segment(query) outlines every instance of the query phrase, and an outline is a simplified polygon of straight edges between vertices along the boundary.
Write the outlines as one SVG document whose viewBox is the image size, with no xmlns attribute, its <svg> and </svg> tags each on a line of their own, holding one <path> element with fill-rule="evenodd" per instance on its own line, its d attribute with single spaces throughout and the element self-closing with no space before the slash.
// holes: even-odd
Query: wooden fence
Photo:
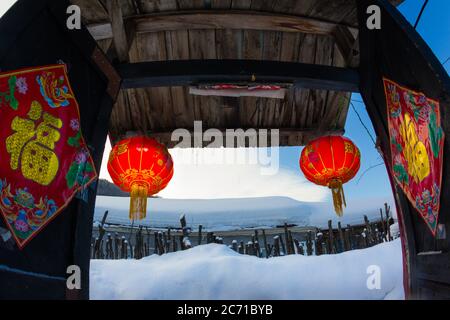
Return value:
<svg viewBox="0 0 450 320">
<path fill-rule="evenodd" d="M 151 230 L 143 225 L 133 228 L 129 226 L 120 226 L 121 232 L 107 233 L 110 226 L 106 225 L 106 221 L 108 212 L 106 212 L 98 228 L 98 236 L 92 240 L 91 255 L 92 259 L 126 259 L 130 258 L 139 259 L 152 254 L 160 255 L 181 250 L 185 250 L 197 245 L 215 243 L 227 245 L 235 251 L 241 254 L 252 255 L 262 258 L 267 258 L 293 254 L 312 255 L 334 254 L 346 251 L 370 247 L 380 243 L 394 240 L 389 228 L 393 222 L 389 206 L 385 203 L 384 210 L 380 208 L 380 218 L 372 223 L 365 215 L 363 224 L 343 227 L 340 222 L 334 228 L 330 219 L 327 228 L 323 230 L 312 227 L 307 231 L 295 232 L 295 226 L 285 225 L 274 229 L 246 230 L 248 239 L 236 240 L 227 235 L 228 241 L 213 232 L 204 232 L 201 224 L 195 233 L 186 225 L 186 219 L 184 215 L 180 218 L 180 228 L 174 229 L 170 228 L 163 230 Z M 272 236 L 267 236 L 269 232 Z"/>
</svg>

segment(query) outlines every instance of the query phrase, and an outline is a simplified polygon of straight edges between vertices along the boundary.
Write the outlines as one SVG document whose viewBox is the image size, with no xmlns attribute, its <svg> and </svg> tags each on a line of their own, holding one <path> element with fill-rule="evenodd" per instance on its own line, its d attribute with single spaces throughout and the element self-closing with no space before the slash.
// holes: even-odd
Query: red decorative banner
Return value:
<svg viewBox="0 0 450 320">
<path fill-rule="evenodd" d="M 95 180 L 97 176 L 91 156 L 81 133 L 79 110 L 77 102 L 70 86 L 64 65 L 53 65 L 4 73 L 0 73 L 0 116 L 2 123 L 0 130 L 0 208 L 1 214 L 20 248 L 22 248 L 53 219 L 64 209 L 77 192 Z"/>
<path fill-rule="evenodd" d="M 433 234 L 436 234 L 440 205 L 440 199 L 443 164 L 444 134 L 441 125 L 439 102 L 428 98 L 424 94 L 407 89 L 388 79 L 383 78 L 386 98 L 392 159 L 392 168 L 395 181 L 399 184 L 412 204 L 420 214 Z"/>
</svg>

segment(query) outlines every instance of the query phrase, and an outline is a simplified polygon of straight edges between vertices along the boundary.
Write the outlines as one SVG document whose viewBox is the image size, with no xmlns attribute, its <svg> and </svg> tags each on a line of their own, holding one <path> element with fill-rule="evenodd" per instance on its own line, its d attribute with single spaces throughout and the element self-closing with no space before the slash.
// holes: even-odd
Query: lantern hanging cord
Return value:
<svg viewBox="0 0 450 320">
<path fill-rule="evenodd" d="M 450 61 L 450 56 L 442 63 L 442 64 L 444 67 L 446 63 Z"/>
<path fill-rule="evenodd" d="M 414 25 L 414 29 L 416 29 L 417 26 L 420 21 L 420 20 L 427 5 L 429 1 L 430 0 L 425 0 L 422 6 L 418 16 Z"/>
<path fill-rule="evenodd" d="M 372 169 L 376 168 L 377 167 L 381 166 L 385 164 L 383 161 L 382 163 L 381 163 L 371 166 L 364 171 L 361 175 L 356 183 L 357 186 L 361 180 L 366 173 Z"/>
<path fill-rule="evenodd" d="M 368 128 L 363 121 L 361 117 L 355 107 L 351 100 L 350 101 L 350 105 L 351 105 L 353 110 L 356 114 L 360 122 L 365 129 L 369 136 L 376 148 L 376 142 L 374 138 L 370 132 Z"/>
</svg>

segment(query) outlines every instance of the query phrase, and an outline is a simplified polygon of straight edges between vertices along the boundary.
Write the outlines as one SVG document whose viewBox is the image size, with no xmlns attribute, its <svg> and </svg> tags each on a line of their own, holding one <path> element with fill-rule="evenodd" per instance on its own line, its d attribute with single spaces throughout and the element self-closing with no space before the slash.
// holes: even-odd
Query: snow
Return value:
<svg viewBox="0 0 450 320">
<path fill-rule="evenodd" d="M 391 237 L 392 236 L 395 240 L 395 238 L 399 238 L 400 236 L 400 231 L 398 222 L 396 222 L 390 226 Z"/>
<path fill-rule="evenodd" d="M 364 223 L 363 215 L 366 214 L 370 220 L 379 219 L 379 208 L 385 204 L 381 200 L 370 206 L 365 202 L 349 204 L 342 219 L 335 215 L 331 202 L 302 202 L 286 197 L 261 197 L 257 198 L 200 199 L 170 199 L 148 198 L 147 215 L 145 220 L 138 223 L 155 228 L 180 227 L 180 215 L 185 214 L 188 227 L 195 229 L 201 224 L 208 231 L 222 231 L 246 228 L 269 228 L 286 223 L 302 226 L 315 226 L 327 229 L 327 220 L 332 219 L 335 226 L 339 220 L 345 227 L 347 223 L 353 225 Z M 126 225 L 131 224 L 128 217 L 129 205 L 129 197 L 119 197 L 97 196 L 94 219 L 97 222 L 101 220 L 105 211 L 109 211 L 107 223 L 122 224 Z"/>
<path fill-rule="evenodd" d="M 238 254 L 224 245 L 212 244 L 198 246 L 188 250 L 171 253 L 160 256 L 154 255 L 138 260 L 91 260 L 91 276 L 90 289 L 91 299 L 173 299 L 177 300 L 200 299 L 338 299 L 404 299 L 402 280 L 402 256 L 400 239 L 365 249 L 356 250 L 334 255 L 312 256 L 292 255 L 267 259 Z M 368 289 L 368 267 L 374 265 L 379 267 L 380 283 L 379 289 Z"/>
</svg>

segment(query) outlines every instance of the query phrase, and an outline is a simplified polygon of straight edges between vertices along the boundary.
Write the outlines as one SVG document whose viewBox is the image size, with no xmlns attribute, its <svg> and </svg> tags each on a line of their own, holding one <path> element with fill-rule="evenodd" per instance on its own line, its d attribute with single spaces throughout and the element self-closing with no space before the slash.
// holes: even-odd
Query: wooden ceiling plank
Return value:
<svg viewBox="0 0 450 320">
<path fill-rule="evenodd" d="M 204 1 L 202 0 L 177 0 L 178 7 L 180 10 L 202 9 L 204 8 Z"/>
<path fill-rule="evenodd" d="M 232 0 L 232 9 L 246 10 L 250 9 L 252 2 L 252 0 Z"/>
<path fill-rule="evenodd" d="M 215 38 L 215 34 L 214 30 L 188 30 L 189 38 L 189 49 L 190 59 L 214 59 L 217 57 L 216 50 Z M 214 112 L 209 105 L 209 100 L 199 96 L 193 97 L 194 105 L 194 110 L 195 120 L 202 120 L 206 124 L 211 122 L 215 116 L 212 112 Z"/>
<path fill-rule="evenodd" d="M 216 9 L 230 9 L 232 5 L 232 0 L 211 0 L 211 8 Z"/>
<path fill-rule="evenodd" d="M 281 52 L 282 32 L 264 32 L 263 37 L 263 42 L 262 59 L 265 60 L 272 61 L 270 60 L 279 61 L 280 59 Z M 277 127 L 277 123 L 279 119 L 279 115 L 278 111 L 280 104 L 279 99 L 260 99 L 260 107 L 263 114 L 262 119 L 264 119 L 263 126 L 270 127 Z"/>
<path fill-rule="evenodd" d="M 113 41 L 118 57 L 121 62 L 125 62 L 129 60 L 128 54 L 129 52 L 129 48 L 122 12 L 121 5 L 119 0 L 106 0 L 107 9 L 111 23 L 111 28 L 113 37 Z"/>
<path fill-rule="evenodd" d="M 322 130 L 326 128 L 327 129 L 334 128 L 339 129 L 343 129 L 345 124 L 345 120 L 347 116 L 349 102 L 347 99 L 350 95 L 346 93 L 334 91 L 328 91 L 327 98 L 326 107 L 322 115 L 322 119 L 320 123 L 320 127 Z M 333 65 L 340 65 L 345 64 L 345 61 L 338 49 L 334 48 Z"/>
<path fill-rule="evenodd" d="M 156 123 L 159 127 L 160 125 L 169 126 L 174 125 L 175 121 L 173 115 L 173 104 L 171 100 L 170 88 L 165 87 L 163 88 L 145 88 L 145 95 L 142 108 L 144 113 L 148 117 L 148 121 Z M 152 33 L 143 35 L 139 42 L 139 55 L 141 61 L 166 61 L 168 56 L 166 46 L 166 33 L 162 32 Z"/>
<path fill-rule="evenodd" d="M 193 125 L 194 117 L 193 107 L 190 102 L 193 101 L 188 96 L 187 90 L 181 86 L 175 87 L 171 86 L 170 91 L 173 105 L 175 124 L 178 127 L 189 127 Z M 165 33 L 167 53 L 167 60 L 184 60 L 190 57 L 189 53 L 188 30 L 183 31 L 168 31 Z"/>
<path fill-rule="evenodd" d="M 297 110 L 298 119 L 295 119 L 296 125 L 300 127 L 307 127 L 309 115 L 313 112 L 309 109 L 312 109 L 312 102 L 311 104 L 312 95 L 311 90 L 297 90 L 295 97 L 295 106 Z M 314 63 L 318 35 L 305 34 L 300 45 L 298 54 L 299 62 L 306 63 Z"/>
<path fill-rule="evenodd" d="M 329 37 L 318 37 L 315 61 L 315 64 L 324 65 L 333 65 L 334 45 L 334 41 Z M 313 112 L 313 124 L 310 125 L 315 127 L 315 124 L 320 123 L 322 119 L 323 114 L 326 108 L 326 100 L 328 91 L 322 90 L 317 90 L 316 94 L 317 100 Z"/>
<path fill-rule="evenodd" d="M 84 23 L 88 24 L 108 21 L 109 19 L 108 13 L 105 8 L 102 4 L 100 0 L 71 0 L 71 3 L 80 7 Z"/>
<path fill-rule="evenodd" d="M 344 62 L 342 66 L 346 66 L 350 64 L 355 57 L 354 50 L 357 45 L 357 39 L 347 27 L 343 26 L 337 26 L 334 32 L 334 38 L 336 42 L 337 47 L 342 55 Z"/>
</svg>

